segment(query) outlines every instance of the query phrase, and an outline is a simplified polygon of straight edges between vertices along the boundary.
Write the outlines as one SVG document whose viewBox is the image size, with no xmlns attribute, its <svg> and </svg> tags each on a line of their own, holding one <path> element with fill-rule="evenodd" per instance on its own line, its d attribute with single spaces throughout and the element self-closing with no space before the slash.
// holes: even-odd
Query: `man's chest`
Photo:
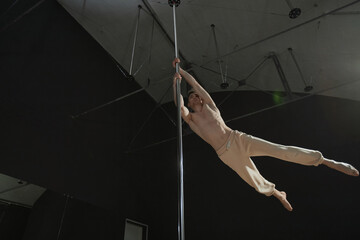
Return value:
<svg viewBox="0 0 360 240">
<path fill-rule="evenodd" d="M 205 125 L 218 121 L 219 117 L 219 114 L 208 106 L 204 106 L 204 107 L 201 112 L 190 113 L 192 114 L 192 120 L 197 126 Z"/>
</svg>

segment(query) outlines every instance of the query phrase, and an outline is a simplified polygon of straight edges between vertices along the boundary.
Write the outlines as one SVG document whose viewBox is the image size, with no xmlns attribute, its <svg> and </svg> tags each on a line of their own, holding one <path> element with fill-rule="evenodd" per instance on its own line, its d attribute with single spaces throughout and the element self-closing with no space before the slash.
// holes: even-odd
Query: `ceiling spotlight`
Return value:
<svg viewBox="0 0 360 240">
<path fill-rule="evenodd" d="M 292 9 L 289 13 L 289 18 L 294 19 L 301 15 L 301 9 L 299 8 L 296 8 Z"/>
<path fill-rule="evenodd" d="M 294 19 L 300 16 L 301 14 L 301 9 L 299 8 L 294 8 L 290 1 L 291 0 L 286 0 L 287 3 L 290 9 L 291 9 L 289 13 L 289 18 Z"/>
</svg>

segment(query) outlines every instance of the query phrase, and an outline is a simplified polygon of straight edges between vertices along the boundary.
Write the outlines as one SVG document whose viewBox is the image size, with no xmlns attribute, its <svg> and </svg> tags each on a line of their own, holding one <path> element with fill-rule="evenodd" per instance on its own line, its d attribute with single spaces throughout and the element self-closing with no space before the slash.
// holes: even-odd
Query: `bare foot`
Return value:
<svg viewBox="0 0 360 240">
<path fill-rule="evenodd" d="M 286 197 L 286 193 L 283 191 L 278 191 L 276 188 L 273 194 L 273 196 L 275 196 L 282 204 L 288 211 L 292 211 L 293 209 L 291 205 L 287 200 Z"/>
<path fill-rule="evenodd" d="M 352 176 L 359 176 L 359 171 L 351 165 L 347 163 L 339 162 L 337 162 L 333 160 L 325 159 L 322 164 L 323 164 L 331 168 L 346 174 Z"/>
</svg>

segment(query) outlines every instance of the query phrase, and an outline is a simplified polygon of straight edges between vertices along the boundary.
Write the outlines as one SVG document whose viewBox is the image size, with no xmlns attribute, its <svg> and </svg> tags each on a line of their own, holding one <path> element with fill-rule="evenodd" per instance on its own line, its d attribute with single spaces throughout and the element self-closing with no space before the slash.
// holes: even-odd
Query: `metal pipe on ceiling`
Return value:
<svg viewBox="0 0 360 240">
<path fill-rule="evenodd" d="M 270 53 L 269 58 L 271 58 L 273 61 L 275 65 L 277 71 L 279 75 L 281 81 L 289 99 L 293 99 L 292 92 L 289 85 L 283 70 L 279 60 L 275 53 L 271 52 L 273 53 Z"/>
<path fill-rule="evenodd" d="M 293 52 L 293 49 L 292 48 L 288 48 L 288 50 L 295 64 L 298 71 L 303 82 L 305 86 L 304 91 L 306 91 L 307 92 L 312 90 L 313 88 L 313 87 L 307 84 L 301 70 L 299 65 L 297 61 Z"/>
<path fill-rule="evenodd" d="M 141 88 L 125 95 L 110 101 L 106 103 L 96 107 L 90 109 L 84 112 L 80 113 L 76 115 L 72 115 L 71 118 L 77 118 L 81 116 L 85 115 L 92 112 L 105 107 L 113 103 L 117 102 L 121 100 L 129 97 L 133 95 L 146 89 L 147 88 Z"/>
<path fill-rule="evenodd" d="M 131 60 L 130 64 L 129 75 L 132 75 L 132 71 L 134 58 L 136 45 L 137 38 L 138 32 L 139 23 L 140 19 L 140 15 L 141 11 L 140 11 L 142 7 L 139 4 L 138 6 L 138 12 L 136 24 L 134 36 L 133 46 L 132 51 Z"/>
<path fill-rule="evenodd" d="M 229 84 L 227 82 L 226 84 L 226 79 L 224 78 L 223 69 L 222 71 L 222 66 L 221 62 L 219 49 L 217 40 L 215 30 L 215 25 L 213 24 L 211 24 L 211 27 L 214 39 L 216 51 L 217 56 L 218 60 L 217 60 L 219 67 L 221 77 L 222 81 L 222 85 L 221 83 L 222 88 L 227 88 Z"/>
</svg>

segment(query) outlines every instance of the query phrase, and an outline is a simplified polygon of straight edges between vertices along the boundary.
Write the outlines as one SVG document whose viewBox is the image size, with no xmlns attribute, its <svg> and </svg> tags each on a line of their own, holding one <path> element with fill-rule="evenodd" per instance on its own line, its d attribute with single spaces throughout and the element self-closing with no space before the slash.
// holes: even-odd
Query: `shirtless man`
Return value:
<svg viewBox="0 0 360 240">
<path fill-rule="evenodd" d="M 232 129 L 227 126 L 222 118 L 219 110 L 207 91 L 187 72 L 179 67 L 179 73 L 175 73 L 173 81 L 174 97 L 175 105 L 176 103 L 176 80 L 184 77 L 186 81 L 192 88 L 189 92 L 188 101 L 188 107 L 192 109 L 192 113 L 184 104 L 183 96 L 180 96 L 181 115 L 184 120 L 196 134 L 213 147 L 222 161 L 236 172 L 244 180 L 257 191 L 268 196 L 273 196 L 277 198 L 287 210 L 292 211 L 292 206 L 287 200 L 285 192 L 277 190 L 274 184 L 263 178 L 250 158 L 252 156 L 271 156 L 279 159 L 304 165 L 315 166 L 322 164 L 341 172 L 353 176 L 359 176 L 359 171 L 349 164 L 336 161 L 324 158 L 320 152 L 312 150 L 291 146 L 286 146 L 269 142 Z M 181 63 L 177 57 L 173 62 L 173 68 L 176 63 Z"/>
</svg>

